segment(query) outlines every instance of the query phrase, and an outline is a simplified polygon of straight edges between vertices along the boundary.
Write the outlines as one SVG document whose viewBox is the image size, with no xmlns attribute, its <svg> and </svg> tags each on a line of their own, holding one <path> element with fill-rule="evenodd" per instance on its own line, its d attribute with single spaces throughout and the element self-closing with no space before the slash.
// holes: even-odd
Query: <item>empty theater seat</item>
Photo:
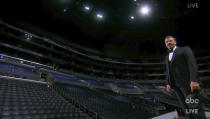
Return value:
<svg viewBox="0 0 210 119">
<path fill-rule="evenodd" d="M 135 119 L 146 118 L 150 118 L 155 115 L 151 113 L 146 111 L 139 108 L 135 108 L 130 101 L 126 100 L 127 98 L 114 93 L 109 91 L 95 91 L 84 87 L 74 86 L 73 85 L 65 86 L 59 83 L 54 84 L 54 89 L 62 95 L 68 100 L 79 107 L 87 109 L 87 112 L 95 118 L 100 119 Z"/>
<path fill-rule="evenodd" d="M 7 79 L 0 79 L 0 114 L 2 117 L 2 119 L 88 119 L 88 116 L 85 114 L 80 110 L 76 108 L 66 101 L 60 96 L 58 95 L 44 84 L 35 83 L 23 81 Z"/>
</svg>

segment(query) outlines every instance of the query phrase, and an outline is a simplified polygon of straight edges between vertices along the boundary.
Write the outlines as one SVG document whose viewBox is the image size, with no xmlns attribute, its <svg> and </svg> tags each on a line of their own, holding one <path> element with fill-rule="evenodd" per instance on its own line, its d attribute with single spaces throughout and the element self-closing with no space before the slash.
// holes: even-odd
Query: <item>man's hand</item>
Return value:
<svg viewBox="0 0 210 119">
<path fill-rule="evenodd" d="M 190 85 L 191 89 L 191 93 L 192 92 L 196 89 L 200 89 L 200 86 L 198 82 L 195 82 L 191 81 Z"/>
<path fill-rule="evenodd" d="M 171 86 L 170 85 L 166 85 L 166 88 L 169 93 L 173 92 L 171 90 Z"/>
</svg>

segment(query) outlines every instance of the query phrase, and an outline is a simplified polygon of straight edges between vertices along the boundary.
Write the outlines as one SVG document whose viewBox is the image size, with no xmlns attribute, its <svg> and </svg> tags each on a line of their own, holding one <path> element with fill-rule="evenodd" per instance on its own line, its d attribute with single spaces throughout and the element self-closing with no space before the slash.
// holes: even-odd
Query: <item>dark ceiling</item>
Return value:
<svg viewBox="0 0 210 119">
<path fill-rule="evenodd" d="M 105 44 L 112 44 L 117 45 L 128 44 L 137 48 L 146 46 L 143 50 L 152 49 L 155 44 L 160 49 L 164 47 L 163 38 L 164 40 L 165 35 L 172 35 L 176 36 L 180 44 L 185 45 L 189 45 L 195 47 L 198 45 L 203 46 L 202 42 L 196 43 L 198 41 L 205 40 L 201 38 L 201 32 L 202 28 L 205 23 L 202 19 L 203 17 L 201 13 L 203 9 L 199 0 L 150 0 L 133 0 L 20 0 L 22 1 L 7 0 L 6 3 L 1 3 L 0 6 L 1 9 L 0 14 L 0 18 L 6 19 L 8 20 L 25 22 L 39 27 L 59 36 L 88 47 L 99 49 L 103 49 Z M 151 8 L 151 13 L 147 16 L 141 16 L 137 9 L 144 4 L 148 4 Z M 98 11 L 104 13 L 104 17 L 101 21 L 96 18 L 96 14 Z M 198 3 L 198 8 L 189 8 L 190 3 L 194 4 Z M 84 5 L 90 5 L 90 10 L 88 11 L 84 10 Z M 134 15 L 136 19 L 131 20 L 129 15 Z M 143 44 L 147 42 L 147 45 Z"/>
</svg>

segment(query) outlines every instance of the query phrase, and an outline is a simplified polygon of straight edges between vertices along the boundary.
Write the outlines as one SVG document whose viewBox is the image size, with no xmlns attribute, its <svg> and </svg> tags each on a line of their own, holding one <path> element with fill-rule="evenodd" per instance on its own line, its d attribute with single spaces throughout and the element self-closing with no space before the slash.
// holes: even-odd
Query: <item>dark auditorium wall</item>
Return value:
<svg viewBox="0 0 210 119">
<path fill-rule="evenodd" d="M 162 39 L 158 39 L 154 38 L 155 39 L 141 40 L 137 39 L 136 41 L 135 39 L 133 40 L 131 39 L 130 41 L 122 40 L 120 41 L 122 42 L 118 42 L 110 44 L 104 44 L 104 49 L 103 51 L 106 56 L 108 56 L 118 58 L 132 59 L 147 58 L 161 58 L 163 54 L 165 56 L 166 48 L 161 45 L 164 45 L 162 41 L 159 41 Z"/>
<path fill-rule="evenodd" d="M 108 56 L 119 58 L 138 58 L 140 57 L 139 54 L 138 50 L 136 50 L 130 46 L 125 44 L 119 45 L 110 44 L 106 44 L 105 46 L 104 44 L 104 54 Z"/>
</svg>

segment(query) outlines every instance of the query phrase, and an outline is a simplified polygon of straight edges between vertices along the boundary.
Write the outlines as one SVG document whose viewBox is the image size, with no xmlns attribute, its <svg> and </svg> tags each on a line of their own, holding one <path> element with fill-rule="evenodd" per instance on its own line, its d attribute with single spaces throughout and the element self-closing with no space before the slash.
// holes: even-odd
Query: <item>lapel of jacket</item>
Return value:
<svg viewBox="0 0 210 119">
<path fill-rule="evenodd" d="M 166 60 L 166 66 L 170 65 L 169 64 L 169 53 L 166 57 L 165 62 Z"/>
<path fill-rule="evenodd" d="M 172 58 L 170 62 L 171 65 L 172 63 L 173 62 L 175 57 L 177 53 L 178 48 L 179 49 L 178 45 L 174 52 Z"/>
<path fill-rule="evenodd" d="M 166 59 L 166 66 L 168 70 L 168 73 L 169 73 L 169 69 L 170 71 L 169 66 L 169 54 L 167 55 L 165 61 Z M 168 75 L 169 75 L 169 74 L 168 74 Z"/>
</svg>

